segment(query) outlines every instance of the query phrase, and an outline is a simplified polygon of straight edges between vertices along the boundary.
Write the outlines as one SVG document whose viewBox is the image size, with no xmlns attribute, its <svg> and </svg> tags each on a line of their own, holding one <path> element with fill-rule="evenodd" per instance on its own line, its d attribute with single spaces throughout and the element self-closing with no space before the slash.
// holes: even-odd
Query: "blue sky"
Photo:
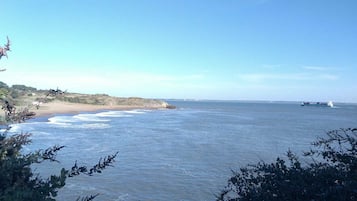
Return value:
<svg viewBox="0 0 357 201">
<path fill-rule="evenodd" d="M 12 50 L 7 58 L 0 59 L 0 67 L 8 70 L 0 74 L 0 80 L 10 84 L 23 84 L 43 89 L 54 88 L 83 93 L 105 93 L 117 96 L 136 96 L 150 98 L 182 98 L 197 99 L 322 101 L 357 102 L 357 1 L 353 0 L 195 0 L 63 0 L 59 1 L 39 0 L 33 1 L 1 0 L 0 46 L 6 42 L 6 35 L 12 40 Z"/>
</svg>

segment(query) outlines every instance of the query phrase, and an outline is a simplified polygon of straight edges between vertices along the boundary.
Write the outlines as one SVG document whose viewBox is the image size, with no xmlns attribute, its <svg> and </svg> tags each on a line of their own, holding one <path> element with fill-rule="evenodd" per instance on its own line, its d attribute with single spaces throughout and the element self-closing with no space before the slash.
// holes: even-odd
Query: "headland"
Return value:
<svg viewBox="0 0 357 201">
<path fill-rule="evenodd" d="M 7 100 L 16 108 L 16 111 L 21 111 L 25 108 L 33 114 L 32 117 L 51 116 L 58 114 L 66 114 L 73 113 L 90 112 L 102 110 L 120 110 L 143 109 L 173 109 L 175 107 L 162 100 L 156 99 L 149 99 L 137 97 L 116 97 L 105 94 L 91 94 L 71 93 L 58 90 L 39 90 L 21 85 L 21 87 L 9 88 L 8 89 L 12 95 L 16 93 L 15 97 L 7 96 Z M 5 114 L 1 114 L 2 117 Z"/>
</svg>

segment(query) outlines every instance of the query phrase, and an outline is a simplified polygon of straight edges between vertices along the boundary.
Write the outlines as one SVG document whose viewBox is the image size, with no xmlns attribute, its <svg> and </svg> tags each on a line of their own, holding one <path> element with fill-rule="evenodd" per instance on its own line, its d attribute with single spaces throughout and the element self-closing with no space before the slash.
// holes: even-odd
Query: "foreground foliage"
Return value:
<svg viewBox="0 0 357 201">
<path fill-rule="evenodd" d="M 297 156 L 290 151 L 287 154 L 287 160 L 277 158 L 275 163 L 268 164 L 263 162 L 245 167 L 233 172 L 233 176 L 228 180 L 228 184 L 217 198 L 220 201 L 279 201 L 299 201 L 316 201 L 320 200 L 329 201 L 340 201 L 357 200 L 357 129 L 348 128 L 327 132 L 327 137 L 319 139 L 313 143 L 314 148 L 303 154 L 307 161 L 313 161 L 303 165 Z"/>
<path fill-rule="evenodd" d="M 0 201 L 54 201 L 59 189 L 65 186 L 65 182 L 67 178 L 84 174 L 91 176 L 96 173 L 101 173 L 106 167 L 111 166 L 118 153 L 108 156 L 103 159 L 100 159 L 98 163 L 91 167 L 83 166 L 78 166 L 76 162 L 70 170 L 63 168 L 58 175 L 53 175 L 46 179 L 42 179 L 39 174 L 33 172 L 31 165 L 44 162 L 44 161 L 57 162 L 56 155 L 65 146 L 54 146 L 44 150 L 40 150 L 29 153 L 23 153 L 22 147 L 32 142 L 29 133 L 24 133 L 13 135 L 7 135 L 11 127 L 6 127 L 5 131 L 0 133 Z M 1 120 L 5 123 L 21 123 L 33 117 L 35 113 L 30 111 L 28 107 L 18 110 L 15 106 L 15 99 L 26 94 L 31 97 L 35 91 L 38 92 L 35 88 L 22 85 L 15 85 L 8 87 L 5 83 L 0 81 L 0 101 L 2 105 L 2 109 L 5 113 L 5 118 Z M 10 41 L 7 37 L 7 44 L 0 48 L 0 60 L 3 56 L 7 56 L 7 51 L 10 51 Z M 58 90 L 48 90 L 46 98 L 50 95 L 55 96 L 63 94 L 65 92 Z M 78 197 L 77 201 L 91 201 L 99 194 L 82 197 Z M 1 72 L 7 69 L 0 69 Z"/>
<path fill-rule="evenodd" d="M 23 201 L 27 200 L 46 201 L 54 201 L 59 189 L 65 186 L 65 182 L 68 177 L 76 176 L 81 174 L 92 175 L 96 173 L 101 173 L 103 169 L 112 165 L 117 154 L 111 155 L 99 160 L 99 162 L 91 167 L 82 166 L 78 166 L 76 161 L 72 168 L 68 170 L 63 167 L 58 175 L 53 175 L 46 179 L 42 179 L 39 174 L 34 173 L 31 168 L 31 164 L 41 163 L 45 161 L 57 162 L 56 157 L 57 153 L 65 146 L 54 146 L 45 150 L 40 150 L 30 153 L 25 154 L 21 152 L 22 147 L 30 143 L 30 134 L 27 133 L 8 136 L 6 131 L 0 135 L 0 201 Z M 76 200 L 91 200 L 98 195 L 88 196 L 83 198 L 79 198 Z"/>
</svg>

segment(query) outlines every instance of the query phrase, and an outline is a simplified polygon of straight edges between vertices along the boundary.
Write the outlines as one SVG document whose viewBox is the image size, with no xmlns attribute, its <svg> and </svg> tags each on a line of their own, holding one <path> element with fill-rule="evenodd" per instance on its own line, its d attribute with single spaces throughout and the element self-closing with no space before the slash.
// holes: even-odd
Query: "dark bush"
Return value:
<svg viewBox="0 0 357 201">
<path fill-rule="evenodd" d="M 261 201 L 265 200 L 270 201 L 276 200 L 277 201 L 320 201 L 348 201 L 357 200 L 357 129 L 348 128 L 328 132 L 326 138 L 320 138 L 312 144 L 315 148 L 305 153 L 303 157 L 307 157 L 313 162 L 302 165 L 298 157 L 289 150 L 287 154 L 287 160 L 277 158 L 275 163 L 268 164 L 264 162 L 242 168 L 238 171 L 234 171 L 232 177 L 228 180 L 228 184 L 224 190 L 217 196 L 217 200 L 222 201 Z"/>
</svg>

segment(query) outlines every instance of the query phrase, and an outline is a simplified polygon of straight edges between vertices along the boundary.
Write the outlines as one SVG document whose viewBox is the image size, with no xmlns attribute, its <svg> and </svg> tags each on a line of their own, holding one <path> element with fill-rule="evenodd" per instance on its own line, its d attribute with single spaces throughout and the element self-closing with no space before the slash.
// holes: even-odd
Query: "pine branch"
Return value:
<svg viewBox="0 0 357 201">
<path fill-rule="evenodd" d="M 45 150 L 42 154 L 41 158 L 44 160 L 49 160 L 53 162 L 58 162 L 60 161 L 56 160 L 57 152 L 61 150 L 61 149 L 65 147 L 66 146 L 60 146 L 56 145 L 52 147 Z"/>
<path fill-rule="evenodd" d="M 91 201 L 95 199 L 93 198 L 96 198 L 99 194 L 98 192 L 97 194 L 84 197 L 79 197 L 75 200 L 78 201 Z"/>
<path fill-rule="evenodd" d="M 115 154 L 111 155 L 109 155 L 102 160 L 102 157 L 96 165 L 92 166 L 89 170 L 87 166 L 78 166 L 76 161 L 74 165 L 68 173 L 68 177 L 71 177 L 79 175 L 82 173 L 91 176 L 95 173 L 102 173 L 102 170 L 109 166 L 113 166 L 112 163 L 116 161 L 113 159 L 115 159 L 118 153 L 117 151 Z"/>
</svg>

